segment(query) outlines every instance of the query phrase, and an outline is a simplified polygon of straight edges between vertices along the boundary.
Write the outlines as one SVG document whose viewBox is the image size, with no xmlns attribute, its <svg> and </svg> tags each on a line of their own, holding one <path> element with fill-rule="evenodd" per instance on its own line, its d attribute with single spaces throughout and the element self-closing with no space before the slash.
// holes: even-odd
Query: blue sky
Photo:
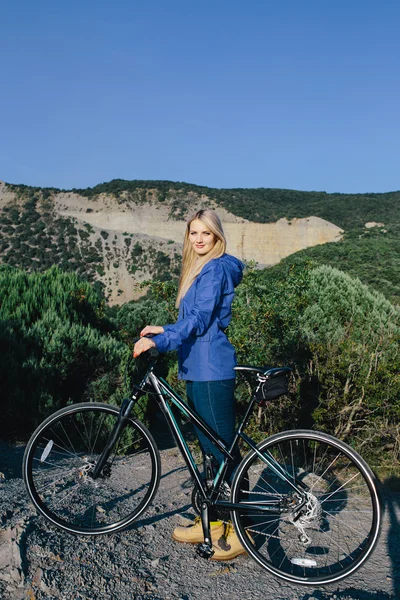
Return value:
<svg viewBox="0 0 400 600">
<path fill-rule="evenodd" d="M 148 0 L 140 2 L 133 0 L 68 0 L 15 0 L 0 5 L 0 179 L 13 183 L 66 188 L 91 186 L 115 178 L 183 181 L 213 187 L 268 187 L 337 192 L 379 192 L 400 190 L 400 2 L 392 0 L 314 0 L 229 0 Z"/>
</svg>

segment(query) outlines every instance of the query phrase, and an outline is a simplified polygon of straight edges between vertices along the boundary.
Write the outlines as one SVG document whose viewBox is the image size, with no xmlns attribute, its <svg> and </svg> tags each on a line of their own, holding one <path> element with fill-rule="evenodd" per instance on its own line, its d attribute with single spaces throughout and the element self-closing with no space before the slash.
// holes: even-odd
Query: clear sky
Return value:
<svg viewBox="0 0 400 600">
<path fill-rule="evenodd" d="M 0 179 L 11 183 L 66 188 L 92 186 L 115 178 L 183 181 L 213 187 L 271 187 L 334 192 L 378 192 L 400 190 L 400 4 L 399 0 L 100 0 L 15 0 L 0 2 Z"/>
</svg>

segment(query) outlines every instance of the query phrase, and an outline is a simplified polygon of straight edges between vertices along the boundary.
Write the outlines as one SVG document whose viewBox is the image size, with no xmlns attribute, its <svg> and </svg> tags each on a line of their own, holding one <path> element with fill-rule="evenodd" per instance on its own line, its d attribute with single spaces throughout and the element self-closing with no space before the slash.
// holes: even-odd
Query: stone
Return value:
<svg viewBox="0 0 400 600">
<path fill-rule="evenodd" d="M 25 524 L 24 522 L 14 527 L 15 528 L 9 527 L 0 532 L 0 580 L 20 584 L 25 580 L 22 572 L 22 563 L 19 545 L 19 542 L 21 535 L 25 528 Z"/>
</svg>

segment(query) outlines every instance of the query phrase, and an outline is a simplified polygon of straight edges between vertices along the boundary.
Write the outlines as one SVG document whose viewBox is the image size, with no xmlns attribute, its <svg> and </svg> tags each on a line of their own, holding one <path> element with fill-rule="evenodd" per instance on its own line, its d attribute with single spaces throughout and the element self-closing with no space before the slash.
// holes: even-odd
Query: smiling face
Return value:
<svg viewBox="0 0 400 600">
<path fill-rule="evenodd" d="M 217 238 L 209 229 L 200 219 L 195 219 L 190 223 L 189 230 L 189 240 L 195 253 L 200 256 L 206 255 L 214 246 Z"/>
</svg>

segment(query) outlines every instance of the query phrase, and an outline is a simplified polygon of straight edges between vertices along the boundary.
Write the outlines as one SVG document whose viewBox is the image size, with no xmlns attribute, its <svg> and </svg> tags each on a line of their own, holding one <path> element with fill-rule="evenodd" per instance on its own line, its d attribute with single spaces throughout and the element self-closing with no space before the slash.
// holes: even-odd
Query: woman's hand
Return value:
<svg viewBox="0 0 400 600">
<path fill-rule="evenodd" d="M 134 346 L 133 355 L 134 358 L 136 358 L 142 353 L 147 351 L 151 348 L 156 346 L 155 342 L 150 338 L 146 338 L 144 337 L 136 342 Z"/>
<path fill-rule="evenodd" d="M 164 333 L 164 330 L 162 326 L 146 326 L 140 333 L 140 337 L 147 336 L 145 335 L 151 334 L 155 335 L 159 334 Z"/>
</svg>

